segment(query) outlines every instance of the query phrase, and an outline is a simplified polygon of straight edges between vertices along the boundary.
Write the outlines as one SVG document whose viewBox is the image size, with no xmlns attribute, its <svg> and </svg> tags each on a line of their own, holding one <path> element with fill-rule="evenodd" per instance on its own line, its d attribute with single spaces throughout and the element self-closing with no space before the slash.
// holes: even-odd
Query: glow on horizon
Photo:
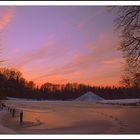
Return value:
<svg viewBox="0 0 140 140">
<path fill-rule="evenodd" d="M 0 29 L 2 32 L 2 44 L 4 48 L 2 54 L 2 58 L 7 60 L 1 65 L 4 67 L 13 67 L 21 71 L 24 77 L 28 80 L 33 80 L 38 86 L 46 82 L 58 83 L 62 84 L 70 82 L 74 82 L 87 84 L 104 86 L 107 85 L 114 85 L 119 86 L 118 82 L 120 79 L 121 72 L 121 68 L 123 61 L 120 53 L 117 49 L 119 45 L 119 39 L 114 31 L 113 21 L 116 15 L 115 11 L 111 13 L 107 11 L 106 7 L 100 6 L 31 6 L 8 7 L 1 6 L 0 9 Z"/>
</svg>

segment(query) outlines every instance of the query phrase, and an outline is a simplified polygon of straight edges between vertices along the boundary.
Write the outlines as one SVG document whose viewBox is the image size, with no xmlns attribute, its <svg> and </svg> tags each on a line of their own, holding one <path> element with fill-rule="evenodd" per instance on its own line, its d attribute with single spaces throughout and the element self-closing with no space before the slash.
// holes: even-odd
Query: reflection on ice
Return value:
<svg viewBox="0 0 140 140">
<path fill-rule="evenodd" d="M 135 133 L 140 133 L 140 124 L 139 126 L 140 111 L 138 108 L 134 107 L 113 106 L 94 103 L 78 103 L 70 101 L 65 102 L 61 101 L 57 102 L 37 102 L 31 101 L 33 102 L 27 101 L 19 101 L 9 100 L 11 101 L 6 101 L 6 104 L 8 104 L 19 109 L 23 110 L 24 114 L 24 124 L 23 126 L 19 126 L 18 122 L 17 124 L 15 128 L 15 124 L 13 124 L 9 125 L 7 122 L 7 126 L 10 127 L 18 133 L 39 134 L 104 134 Z M 19 118 L 15 118 L 17 123 Z"/>
</svg>

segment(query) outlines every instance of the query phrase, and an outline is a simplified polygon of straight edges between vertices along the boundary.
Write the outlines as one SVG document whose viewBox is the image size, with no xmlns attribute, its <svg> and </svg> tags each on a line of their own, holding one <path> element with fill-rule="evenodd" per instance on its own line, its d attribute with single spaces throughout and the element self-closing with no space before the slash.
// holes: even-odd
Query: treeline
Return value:
<svg viewBox="0 0 140 140">
<path fill-rule="evenodd" d="M 14 69 L 10 69 L 2 68 L 0 70 L 0 98 L 10 97 L 14 97 L 31 99 L 46 100 L 46 99 L 55 100 L 72 100 L 80 96 L 89 91 L 91 91 L 100 96 L 106 99 L 115 99 L 134 98 L 140 98 L 140 88 L 135 87 L 135 88 L 115 87 L 99 87 L 81 84 L 75 83 L 68 83 L 64 85 L 65 84 L 58 84 L 46 83 L 39 87 L 35 85 L 36 84 L 32 81 L 26 81 L 26 79 L 22 76 L 21 72 L 18 71 Z"/>
</svg>

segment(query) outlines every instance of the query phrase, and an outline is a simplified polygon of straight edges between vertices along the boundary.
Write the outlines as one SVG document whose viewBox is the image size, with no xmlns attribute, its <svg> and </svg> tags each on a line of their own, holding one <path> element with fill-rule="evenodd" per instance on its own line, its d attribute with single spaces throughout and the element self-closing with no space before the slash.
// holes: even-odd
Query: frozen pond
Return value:
<svg viewBox="0 0 140 140">
<path fill-rule="evenodd" d="M 6 114 L 3 120 L 2 123 L 5 127 L 12 129 L 10 130 L 13 130 L 5 133 L 28 134 L 140 134 L 140 124 L 139 120 L 140 116 L 140 108 L 138 107 L 125 106 L 107 105 L 100 104 L 94 103 L 87 103 L 68 101 L 36 101 L 16 100 L 7 100 L 5 104 L 18 109 L 23 110 L 24 114 L 24 123 L 23 125 L 19 125 L 19 116 L 18 116 L 14 119 L 10 116 Z"/>
</svg>

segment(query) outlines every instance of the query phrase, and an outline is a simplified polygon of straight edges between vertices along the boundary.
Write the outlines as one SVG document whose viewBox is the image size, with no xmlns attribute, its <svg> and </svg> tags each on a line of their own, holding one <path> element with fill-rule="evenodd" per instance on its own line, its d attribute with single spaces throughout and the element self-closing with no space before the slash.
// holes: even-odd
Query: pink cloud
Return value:
<svg viewBox="0 0 140 140">
<path fill-rule="evenodd" d="M 35 81 L 36 83 L 40 85 L 46 82 L 60 83 L 73 82 L 84 83 L 88 84 L 101 85 L 106 85 L 113 84 L 117 85 L 117 83 L 119 80 L 120 71 L 121 63 L 121 55 L 120 57 L 118 50 L 117 52 L 118 42 L 118 38 L 111 32 L 103 32 L 105 33 L 101 33 L 97 40 L 94 42 L 89 42 L 84 46 L 87 50 L 85 54 L 78 53 L 74 54 L 70 61 L 57 66 L 51 65 L 53 66 L 42 67 L 42 70 L 40 70 L 40 73 L 34 72 L 34 74 L 31 73 L 33 72 L 28 72 L 31 74 L 26 74 L 27 78 L 27 79 Z M 48 55 L 52 56 L 56 59 L 57 57 L 63 55 L 61 54 L 66 53 L 63 51 L 59 53 L 56 46 L 57 44 L 54 40 L 50 40 L 49 43 L 44 45 L 36 50 L 26 58 L 26 57 L 22 60 L 21 61 L 20 66 L 22 66 L 33 61 L 39 60 L 40 59 L 47 58 Z M 116 54 L 118 55 L 113 55 Z"/>
<path fill-rule="evenodd" d="M 84 27 L 88 26 L 89 23 L 93 21 L 95 21 L 93 20 L 100 16 L 104 14 L 105 13 L 105 9 L 100 9 L 102 10 L 97 11 L 91 15 L 87 16 L 87 17 L 80 20 L 76 25 L 76 29 L 78 29 L 79 30 L 84 28 Z"/>
<path fill-rule="evenodd" d="M 101 54 L 109 52 L 110 53 L 112 51 L 116 51 L 119 45 L 119 40 L 115 33 L 111 31 L 105 31 L 107 32 L 102 32 L 99 36 L 97 40 L 93 42 L 89 42 L 86 47 L 90 49 L 95 55 L 97 54 Z"/>
<path fill-rule="evenodd" d="M 25 56 L 21 56 L 21 57 L 17 62 L 16 67 L 20 68 L 21 67 L 22 67 L 27 64 L 38 61 L 38 60 L 42 60 L 47 59 L 45 60 L 52 58 L 54 58 L 58 56 L 63 56 L 64 52 L 65 54 L 67 50 L 67 48 L 62 48 L 64 49 L 60 51 L 60 48 L 58 46 L 57 41 L 53 38 L 52 37 L 50 38 L 42 45 L 41 46 L 34 50 L 33 51 L 32 53 L 24 55 Z"/>
<path fill-rule="evenodd" d="M 32 54 L 27 55 L 21 58 L 19 62 L 18 60 L 16 67 L 21 67 L 33 61 L 34 61 L 44 58 L 46 56 L 47 56 L 48 49 L 51 48 L 49 47 L 53 45 L 53 43 L 49 43 L 47 44 L 46 44 L 40 47 L 33 52 L 32 53 Z"/>
<path fill-rule="evenodd" d="M 117 51 L 118 43 L 118 39 L 111 33 L 109 32 L 107 33 L 102 33 L 99 37 L 96 42 L 88 43 L 87 44 L 85 47 L 89 50 L 89 52 L 85 54 L 81 54 L 79 53 L 74 55 L 70 62 L 62 66 L 54 68 L 46 73 L 46 74 L 38 76 L 39 79 L 43 78 L 42 77 L 47 80 L 48 80 L 47 77 L 53 77 L 54 80 L 52 81 L 55 82 L 55 79 L 54 76 L 59 75 L 57 74 L 61 75 L 60 82 L 61 80 L 61 79 L 67 79 L 70 81 L 76 82 L 80 82 L 93 83 L 98 83 L 98 81 L 103 81 L 100 83 L 104 84 L 108 82 L 103 82 L 106 81 L 111 82 L 114 77 L 114 82 L 111 83 L 117 83 L 117 82 L 119 78 L 121 64 L 122 60 L 120 55 L 115 55 L 117 56 L 113 55 L 116 53 L 120 54 Z M 58 79 L 56 80 L 57 82 L 58 80 Z M 64 81 L 62 80 L 64 82 L 65 80 Z"/>
<path fill-rule="evenodd" d="M 103 60 L 102 63 L 106 65 L 112 65 L 112 66 L 116 65 L 120 65 L 121 63 L 125 63 L 124 62 L 123 58 L 114 58 L 116 59 L 108 60 Z"/>
<path fill-rule="evenodd" d="M 87 19 L 82 20 L 77 24 L 76 28 L 78 29 L 82 29 L 83 28 L 90 22 L 91 18 L 92 17 L 88 17 Z"/>
<path fill-rule="evenodd" d="M 0 30 L 3 30 L 11 21 L 15 14 L 15 7 L 9 7 L 5 9 L 3 13 L 2 11 L 2 14 L 0 16 Z"/>
</svg>

